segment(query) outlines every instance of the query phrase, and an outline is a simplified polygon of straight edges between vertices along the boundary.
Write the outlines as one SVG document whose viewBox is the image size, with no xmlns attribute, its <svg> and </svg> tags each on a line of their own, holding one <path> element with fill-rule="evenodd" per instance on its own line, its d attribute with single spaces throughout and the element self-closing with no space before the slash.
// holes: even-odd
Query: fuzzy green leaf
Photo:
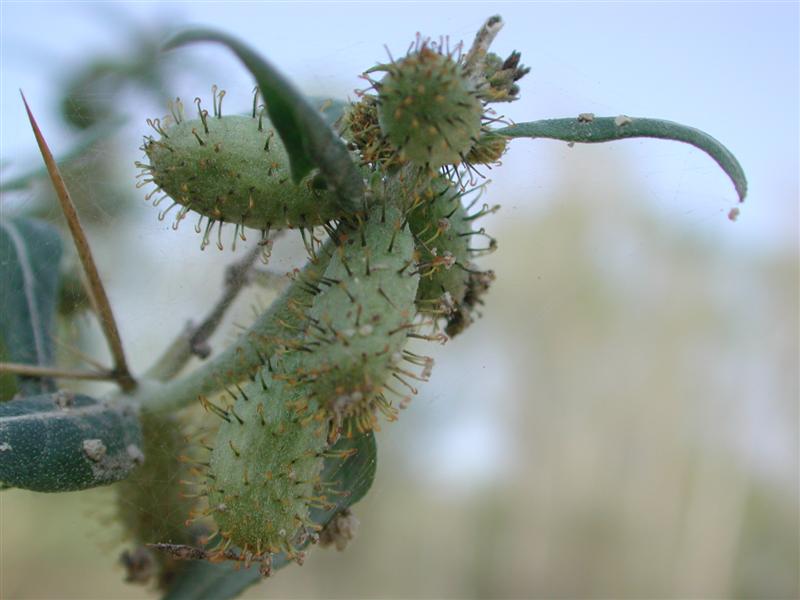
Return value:
<svg viewBox="0 0 800 600">
<path fill-rule="evenodd" d="M 137 414 L 127 406 L 111 405 L 80 395 L 59 392 L 13 400 L 0 405 L 0 481 L 3 485 L 42 492 L 56 492 L 80 490 L 107 484 L 123 479 L 143 460 L 141 430 Z"/>
<path fill-rule="evenodd" d="M 363 180 L 345 145 L 326 123 L 320 112 L 309 103 L 280 72 L 248 46 L 231 36 L 217 31 L 205 29 L 192 29 L 176 35 L 166 43 L 165 50 L 196 42 L 214 42 L 222 44 L 234 52 L 255 78 L 265 102 L 268 114 L 287 150 L 293 179 L 297 184 L 316 166 L 332 189 L 336 190 L 343 203 L 343 208 L 353 212 L 359 209 L 364 192 Z"/>
<path fill-rule="evenodd" d="M 44 222 L 28 219 L 17 219 L 0 221 L 0 318 L 0 336 L 8 361 L 33 365 L 52 365 L 54 356 L 52 336 L 59 285 L 59 266 L 62 250 L 62 243 L 58 230 Z M 56 391 L 52 379 L 21 377 L 17 379 L 19 391 L 26 395 Z"/>
<path fill-rule="evenodd" d="M 665 120 L 645 118 L 617 117 L 588 117 L 551 119 L 522 123 L 496 130 L 495 133 L 510 137 L 546 138 L 579 143 L 597 143 L 639 137 L 665 139 L 687 143 L 703 151 L 713 158 L 732 181 L 741 202 L 745 198 L 747 191 L 747 181 L 743 170 L 735 156 L 720 142 L 701 130 Z"/>
<path fill-rule="evenodd" d="M 357 452 L 345 460 L 332 458 L 326 459 L 321 478 L 324 483 L 334 485 L 327 496 L 335 506 L 331 510 L 312 509 L 310 515 L 313 521 L 321 525 L 327 524 L 337 513 L 359 501 L 368 491 L 372 484 L 376 470 L 377 451 L 374 434 L 369 432 L 350 438 L 341 438 L 332 449 L 340 451 L 356 448 Z M 257 564 L 247 569 L 238 567 L 233 563 L 211 563 L 204 561 L 194 561 L 178 575 L 163 600 L 226 600 L 235 597 L 261 579 Z M 285 556 L 281 554 L 273 558 L 273 572 L 289 564 Z"/>
</svg>

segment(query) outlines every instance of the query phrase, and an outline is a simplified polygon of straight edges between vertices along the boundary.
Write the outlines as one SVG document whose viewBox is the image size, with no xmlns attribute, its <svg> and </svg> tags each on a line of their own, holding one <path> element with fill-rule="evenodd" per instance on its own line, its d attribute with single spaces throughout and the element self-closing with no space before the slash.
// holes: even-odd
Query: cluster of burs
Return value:
<svg viewBox="0 0 800 600">
<path fill-rule="evenodd" d="M 462 332 L 471 322 L 494 275 L 473 264 L 476 256 L 494 250 L 496 241 L 475 225 L 478 218 L 496 209 L 481 202 L 483 172 L 498 161 L 506 148 L 504 140 L 490 131 L 497 119 L 489 104 L 517 99 L 517 82 L 526 72 L 515 52 L 505 60 L 477 45 L 469 53 L 447 48 L 447 44 L 418 38 L 405 56 L 374 67 L 364 74 L 371 86 L 346 107 L 333 125 L 362 171 L 367 190 L 361 210 L 345 212 L 338 196 L 315 171 L 297 184 L 291 179 L 286 149 L 256 98 L 249 115 L 222 115 L 222 93 L 214 89 L 211 113 L 196 99 L 192 119 L 179 101 L 166 119 L 150 121 L 157 134 L 144 140 L 143 181 L 154 186 L 148 196 L 171 203 L 159 216 L 173 215 L 175 227 L 193 212 L 203 248 L 211 242 L 223 247 L 223 225 L 233 229 L 233 242 L 255 228 L 266 245 L 270 232 L 286 228 L 301 230 L 311 266 L 292 279 L 288 311 L 296 317 L 277 338 L 263 342 L 263 366 L 249 381 L 228 383 L 235 392 L 221 399 L 202 399 L 205 406 L 222 419 L 208 458 L 193 465 L 196 496 L 192 517 L 209 522 L 209 556 L 227 557 L 233 547 L 249 561 L 262 561 L 265 571 L 276 553 L 301 562 L 304 548 L 321 536 L 308 511 L 329 502 L 320 475 L 324 459 L 336 456 L 332 446 L 339 438 L 378 428 L 381 418 L 395 419 L 416 392 L 415 381 L 428 379 L 433 360 L 406 347 L 411 337 L 441 342 Z"/>
</svg>

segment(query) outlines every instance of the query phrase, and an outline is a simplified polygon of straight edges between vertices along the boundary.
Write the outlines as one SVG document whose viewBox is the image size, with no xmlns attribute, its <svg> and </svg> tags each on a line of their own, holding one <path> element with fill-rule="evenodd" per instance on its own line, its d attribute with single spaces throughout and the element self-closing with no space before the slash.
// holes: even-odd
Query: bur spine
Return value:
<svg viewBox="0 0 800 600">
<path fill-rule="evenodd" d="M 413 237 L 405 221 L 403 211 L 388 198 L 374 204 L 365 221 L 343 221 L 336 233 L 335 250 L 309 311 L 306 332 L 290 355 L 286 357 L 283 377 L 291 386 L 309 388 L 311 400 L 336 424 L 363 431 L 376 428 L 378 412 L 393 418 L 396 411 L 392 398 L 401 404 L 406 400 L 410 387 L 403 375 L 404 350 L 408 337 L 416 331 L 414 300 L 416 296 L 419 278 L 414 262 Z"/>
<path fill-rule="evenodd" d="M 322 463 L 322 453 L 327 443 L 327 423 L 315 418 L 304 401 L 305 390 L 291 387 L 271 377 L 269 369 L 264 367 L 254 382 L 241 388 L 233 404 L 216 412 L 223 418 L 210 459 L 207 480 L 209 513 L 218 527 L 218 551 L 223 552 L 234 544 L 242 555 L 268 561 L 271 555 L 282 552 L 295 559 L 306 537 L 314 527 L 309 518 L 310 504 L 325 503 L 317 487 Z"/>
<path fill-rule="evenodd" d="M 325 224 L 342 216 L 342 208 L 337 195 L 328 190 L 316 171 L 297 184 L 292 181 L 285 147 L 266 116 L 255 107 L 250 115 L 222 115 L 221 94 L 215 94 L 214 115 L 209 115 L 196 99 L 198 118 L 191 120 L 185 118 L 182 102 L 175 102 L 170 118 L 149 121 L 158 136 L 145 138 L 143 148 L 149 163 L 137 163 L 142 169 L 142 185 L 152 183 L 155 187 L 146 195 L 157 205 L 169 197 L 171 204 L 158 215 L 161 220 L 174 210 L 174 229 L 192 211 L 201 215 L 196 228 L 204 233 L 204 246 L 209 243 L 210 234 L 215 225 L 234 224 L 236 235 L 244 237 L 244 227 L 266 231 L 288 228 L 308 228 Z"/>
<path fill-rule="evenodd" d="M 452 56 L 428 41 L 422 41 L 416 49 L 401 60 L 379 67 L 387 72 L 378 85 L 378 118 L 381 130 L 403 159 L 434 170 L 449 164 L 457 165 L 463 161 L 481 132 L 483 106 L 472 81 L 463 71 L 463 66 Z"/>
</svg>

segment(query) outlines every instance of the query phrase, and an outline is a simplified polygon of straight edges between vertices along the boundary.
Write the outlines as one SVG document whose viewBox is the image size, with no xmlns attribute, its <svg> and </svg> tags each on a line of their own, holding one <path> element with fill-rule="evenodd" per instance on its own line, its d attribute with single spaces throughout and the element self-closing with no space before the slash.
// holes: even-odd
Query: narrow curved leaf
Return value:
<svg viewBox="0 0 800 600">
<path fill-rule="evenodd" d="M 633 118 L 624 116 L 612 117 L 595 117 L 588 115 L 584 118 L 571 118 L 551 119 L 522 123 L 496 130 L 495 133 L 510 137 L 546 138 L 579 143 L 598 143 L 638 137 L 666 139 L 690 144 L 703 151 L 713 158 L 732 181 L 741 202 L 745 198 L 747 191 L 747 181 L 743 170 L 735 156 L 720 142 L 701 130 L 665 120 L 645 118 Z"/>
<path fill-rule="evenodd" d="M 80 490 L 107 484 L 123 479 L 143 461 L 141 430 L 137 414 L 130 407 L 104 403 L 85 396 L 61 392 L 24 398 L 0 404 L 0 484 L 40 492 L 56 492 Z"/>
<path fill-rule="evenodd" d="M 234 52 L 255 78 L 265 102 L 268 114 L 287 150 L 293 179 L 297 183 L 317 166 L 328 184 L 335 190 L 343 202 L 343 208 L 352 211 L 359 210 L 364 192 L 363 180 L 345 145 L 326 123 L 319 111 L 308 102 L 280 72 L 248 46 L 231 36 L 217 31 L 205 29 L 193 29 L 177 34 L 164 45 L 166 50 L 195 42 L 214 42 L 222 44 Z"/>
<path fill-rule="evenodd" d="M 333 485 L 327 496 L 334 507 L 328 510 L 312 509 L 311 517 L 314 522 L 324 526 L 339 512 L 360 500 L 370 489 L 375 476 L 377 451 L 374 434 L 369 432 L 352 438 L 341 438 L 333 449 L 339 451 L 355 448 L 357 453 L 345 460 L 332 458 L 326 459 L 321 478 L 324 484 Z M 212 563 L 205 561 L 193 561 L 177 576 L 163 600 L 226 600 L 235 597 L 261 579 L 257 565 L 245 569 L 234 563 Z M 284 554 L 274 556 L 272 566 L 273 572 L 289 564 Z"/>
<path fill-rule="evenodd" d="M 19 363 L 44 366 L 53 364 L 54 354 L 52 336 L 59 285 L 59 266 L 62 250 L 62 243 L 58 230 L 43 221 L 22 219 L 0 221 L 0 308 L 0 333 L 8 360 Z M 44 378 L 18 377 L 18 390 L 25 395 L 51 392 L 56 390 L 53 380 Z"/>
</svg>

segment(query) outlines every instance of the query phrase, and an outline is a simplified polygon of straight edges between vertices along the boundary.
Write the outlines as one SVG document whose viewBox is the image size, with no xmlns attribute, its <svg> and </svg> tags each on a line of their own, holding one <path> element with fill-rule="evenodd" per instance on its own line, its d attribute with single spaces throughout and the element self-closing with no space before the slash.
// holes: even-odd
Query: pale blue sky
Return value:
<svg viewBox="0 0 800 600">
<path fill-rule="evenodd" d="M 0 154 L 14 169 L 37 156 L 17 92 L 23 87 L 55 151 L 69 147 L 70 135 L 52 114 L 60 75 L 90 52 L 121 53 L 119 21 L 133 20 L 145 27 L 191 23 L 211 25 L 233 33 L 252 44 L 308 92 L 344 95 L 363 84 L 356 75 L 385 56 L 384 43 L 395 55 L 403 52 L 416 32 L 469 42 L 484 18 L 498 12 L 507 21 L 493 48 L 503 55 L 517 48 L 533 72 L 522 82 L 523 100 L 502 108 L 505 115 L 517 121 L 593 112 L 599 115 L 625 114 L 666 118 L 702 128 L 724 142 L 737 154 L 749 177 L 751 192 L 738 223 L 732 224 L 724 218 L 736 199 L 731 185 L 709 158 L 688 147 L 657 141 L 626 141 L 600 147 L 569 149 L 557 142 L 518 141 L 508 154 L 503 168 L 492 171 L 494 199 L 514 197 L 511 210 L 535 210 L 546 203 L 562 177 L 573 175 L 588 160 L 632 160 L 636 166 L 623 175 L 643 185 L 655 210 L 730 244 L 748 249 L 796 246 L 798 176 L 798 4 L 761 2 L 445 3 L 256 3 L 232 2 L 20 3 L 3 1 L 0 31 L 2 58 Z M 211 82 L 228 89 L 227 104 L 232 111 L 246 106 L 251 79 L 231 56 L 218 47 L 198 47 L 181 51 L 209 68 L 189 70 L 174 83 L 176 96 L 206 95 Z M 130 107 L 132 157 L 146 118 L 162 110 L 142 102 Z"/>
</svg>

